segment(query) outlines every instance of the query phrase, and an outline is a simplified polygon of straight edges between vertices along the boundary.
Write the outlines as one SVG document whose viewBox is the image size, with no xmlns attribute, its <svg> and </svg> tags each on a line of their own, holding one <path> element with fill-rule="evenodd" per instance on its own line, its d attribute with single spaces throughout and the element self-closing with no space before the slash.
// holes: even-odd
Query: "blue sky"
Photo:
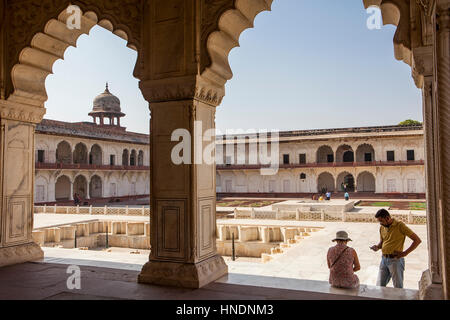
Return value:
<svg viewBox="0 0 450 320">
<path fill-rule="evenodd" d="M 385 26 L 380 30 L 369 30 L 366 25 L 368 17 L 361 0 L 275 0 L 271 12 L 264 12 L 257 16 L 254 29 L 245 30 L 240 39 L 240 47 L 233 50 L 230 55 L 230 63 L 235 77 L 226 86 L 226 97 L 217 111 L 217 128 L 223 131 L 227 129 L 264 129 L 295 130 L 321 128 L 353 127 L 396 124 L 410 118 L 422 121 L 421 96 L 412 79 L 410 67 L 404 63 L 394 59 L 392 39 L 395 31 L 394 26 Z M 91 121 L 87 115 L 91 109 L 94 97 L 104 91 L 106 81 L 110 82 L 110 90 L 122 100 L 122 112 L 127 114 L 122 123 L 132 131 L 147 133 L 149 117 L 148 105 L 138 87 L 138 80 L 132 76 L 137 53 L 126 47 L 126 42 L 100 27 L 95 27 L 89 36 L 80 37 L 76 48 L 68 48 L 64 61 L 55 62 L 54 75 L 49 76 L 46 85 L 49 97 L 46 118 L 67 121 Z"/>
</svg>

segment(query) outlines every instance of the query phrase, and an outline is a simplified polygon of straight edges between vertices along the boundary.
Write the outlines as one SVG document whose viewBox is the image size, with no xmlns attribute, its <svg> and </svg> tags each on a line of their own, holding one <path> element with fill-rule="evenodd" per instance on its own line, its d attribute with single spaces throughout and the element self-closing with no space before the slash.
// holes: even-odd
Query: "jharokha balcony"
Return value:
<svg viewBox="0 0 450 320">
<path fill-rule="evenodd" d="M 424 165 L 424 160 L 416 160 L 414 161 L 383 161 L 361 162 L 343 162 L 317 163 L 295 164 L 279 164 L 279 168 L 282 169 L 310 168 L 322 168 L 345 167 L 380 167 L 393 166 L 397 167 L 406 166 L 420 166 Z M 255 169 L 270 168 L 272 165 L 256 165 L 239 164 L 235 165 L 217 165 L 217 170 L 250 170 Z"/>
<path fill-rule="evenodd" d="M 116 171 L 146 171 L 150 170 L 150 166 L 138 166 L 140 165 L 132 166 L 106 165 L 84 164 L 75 164 L 53 163 L 45 163 L 37 162 L 34 167 L 39 170 L 59 170 L 63 169 L 68 170 L 93 170 Z"/>
</svg>

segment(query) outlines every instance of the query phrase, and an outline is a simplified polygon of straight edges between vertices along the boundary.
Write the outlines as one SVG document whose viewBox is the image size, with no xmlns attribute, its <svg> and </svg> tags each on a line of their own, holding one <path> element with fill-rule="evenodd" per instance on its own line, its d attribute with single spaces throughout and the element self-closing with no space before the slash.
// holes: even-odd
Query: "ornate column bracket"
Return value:
<svg viewBox="0 0 450 320">
<path fill-rule="evenodd" d="M 145 80 L 140 82 L 140 87 L 146 100 L 150 103 L 189 100 L 193 99 L 197 101 L 202 102 L 208 105 L 216 107 L 220 105 L 225 94 L 225 88 L 210 81 L 199 75 L 198 75 L 156 80 Z"/>
</svg>

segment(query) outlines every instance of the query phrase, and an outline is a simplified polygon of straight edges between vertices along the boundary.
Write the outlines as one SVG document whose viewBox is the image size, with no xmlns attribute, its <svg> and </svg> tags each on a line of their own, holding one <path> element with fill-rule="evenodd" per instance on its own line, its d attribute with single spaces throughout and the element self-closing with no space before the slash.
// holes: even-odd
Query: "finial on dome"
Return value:
<svg viewBox="0 0 450 320">
<path fill-rule="evenodd" d="M 109 85 L 107 81 L 106 83 L 106 87 L 105 92 L 109 93 Z"/>
</svg>

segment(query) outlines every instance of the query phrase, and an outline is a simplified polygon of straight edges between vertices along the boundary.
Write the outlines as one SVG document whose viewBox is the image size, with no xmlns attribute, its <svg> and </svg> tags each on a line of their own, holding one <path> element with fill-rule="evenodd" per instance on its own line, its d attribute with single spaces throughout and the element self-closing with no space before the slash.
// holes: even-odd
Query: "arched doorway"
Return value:
<svg viewBox="0 0 450 320">
<path fill-rule="evenodd" d="M 57 146 L 56 155 L 56 161 L 57 163 L 66 164 L 71 164 L 72 162 L 72 152 L 71 147 L 69 143 L 65 141 L 61 141 Z"/>
<path fill-rule="evenodd" d="M 103 184 L 102 180 L 98 175 L 94 175 L 91 179 L 89 188 L 90 196 L 91 200 L 93 198 L 102 198 L 103 196 Z"/>
<path fill-rule="evenodd" d="M 368 144 L 362 144 L 357 148 L 356 155 L 356 161 L 359 162 L 371 162 L 375 161 L 375 151 L 372 145 Z"/>
<path fill-rule="evenodd" d="M 88 164 L 88 150 L 85 144 L 81 143 L 78 143 L 75 148 L 73 155 L 73 163 L 76 164 Z"/>
<path fill-rule="evenodd" d="M 352 147 L 348 145 L 343 145 L 339 147 L 336 152 L 336 162 L 340 163 L 344 162 L 345 163 L 349 163 L 354 162 L 354 153 Z"/>
<path fill-rule="evenodd" d="M 90 156 L 89 163 L 93 165 L 102 165 L 102 150 L 100 146 L 96 144 L 92 146 Z"/>
<path fill-rule="evenodd" d="M 376 181 L 374 175 L 371 173 L 366 171 L 360 174 L 359 175 L 357 179 L 357 191 L 360 192 L 375 192 L 376 188 Z"/>
<path fill-rule="evenodd" d="M 71 197 L 71 182 L 69 178 L 67 176 L 63 175 L 58 178 L 55 184 L 55 199 L 58 201 L 66 201 L 70 199 Z"/>
<path fill-rule="evenodd" d="M 317 163 L 333 163 L 334 161 L 334 154 L 333 149 L 329 146 L 321 146 L 317 151 Z"/>
<path fill-rule="evenodd" d="M 124 166 L 128 166 L 129 164 L 129 152 L 126 148 L 123 152 L 122 157 L 122 165 Z"/>
<path fill-rule="evenodd" d="M 321 173 L 318 178 L 318 191 L 319 193 L 323 193 L 328 191 L 333 192 L 335 191 L 335 182 L 334 178 L 332 174 L 327 172 L 323 172 L 325 173 Z"/>
<path fill-rule="evenodd" d="M 143 166 L 144 164 L 144 153 L 141 149 L 141 151 L 139 151 L 138 160 L 138 166 Z"/>
<path fill-rule="evenodd" d="M 346 190 L 348 192 L 355 192 L 355 179 L 353 175 L 347 172 L 343 172 L 338 175 L 337 182 L 337 187 L 340 192 L 342 192 Z"/>
<path fill-rule="evenodd" d="M 130 166 L 136 166 L 137 164 L 137 157 L 136 150 L 132 150 L 131 152 L 130 159 Z"/>
<path fill-rule="evenodd" d="M 82 175 L 78 175 L 74 181 L 73 192 L 78 194 L 81 198 L 82 199 L 86 199 L 87 195 L 87 179 Z"/>
</svg>

